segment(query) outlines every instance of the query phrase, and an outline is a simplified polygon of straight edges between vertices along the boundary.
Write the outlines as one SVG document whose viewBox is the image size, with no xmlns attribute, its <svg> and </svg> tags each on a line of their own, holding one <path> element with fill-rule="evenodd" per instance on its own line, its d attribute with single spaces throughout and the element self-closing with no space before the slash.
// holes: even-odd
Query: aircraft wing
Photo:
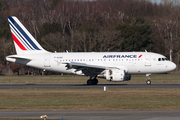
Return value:
<svg viewBox="0 0 180 120">
<path fill-rule="evenodd" d="M 104 70 L 107 68 L 105 66 L 91 65 L 84 63 L 70 62 L 68 63 L 66 63 L 68 67 L 75 68 L 75 69 L 78 68 L 87 68 L 96 69 L 100 69 Z"/>
<path fill-rule="evenodd" d="M 114 69 L 125 69 L 126 71 L 126 68 L 122 66 L 116 67 L 105 66 L 93 65 L 88 64 L 84 63 L 72 62 L 64 62 L 61 64 L 67 64 L 67 66 L 65 67 L 77 69 L 81 68 L 94 69 L 101 70 Z"/>
<path fill-rule="evenodd" d="M 75 73 L 77 71 L 81 71 L 85 74 L 84 75 L 90 76 L 91 75 L 97 75 L 104 71 L 104 70 L 113 69 L 124 69 L 127 73 L 127 68 L 123 66 L 117 66 L 119 67 L 111 66 L 105 66 L 95 65 L 83 63 L 75 62 L 69 62 L 71 61 L 64 62 L 60 62 L 56 60 L 55 60 L 57 63 L 57 65 L 62 64 L 66 64 L 67 69 L 76 69 Z"/>
<path fill-rule="evenodd" d="M 106 69 L 108 69 L 104 66 L 94 65 L 87 64 L 85 63 L 71 62 L 66 62 L 62 64 L 66 64 L 67 69 L 73 69 L 71 68 L 76 69 L 75 72 L 82 71 L 83 74 L 89 76 L 95 75 L 93 76 L 95 76 L 99 74 Z"/>
</svg>

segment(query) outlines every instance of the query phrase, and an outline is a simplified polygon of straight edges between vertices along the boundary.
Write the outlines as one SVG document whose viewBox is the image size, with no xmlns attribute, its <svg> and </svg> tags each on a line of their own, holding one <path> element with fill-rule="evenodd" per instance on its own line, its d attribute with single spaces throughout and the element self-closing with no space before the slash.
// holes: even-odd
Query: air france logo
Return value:
<svg viewBox="0 0 180 120">
<path fill-rule="evenodd" d="M 103 58 L 137 58 L 137 57 L 137 55 L 104 55 Z M 141 55 L 139 56 L 138 57 L 139 58 L 141 58 L 143 56 Z"/>
<path fill-rule="evenodd" d="M 137 58 L 141 58 L 143 56 L 141 55 Z"/>
</svg>

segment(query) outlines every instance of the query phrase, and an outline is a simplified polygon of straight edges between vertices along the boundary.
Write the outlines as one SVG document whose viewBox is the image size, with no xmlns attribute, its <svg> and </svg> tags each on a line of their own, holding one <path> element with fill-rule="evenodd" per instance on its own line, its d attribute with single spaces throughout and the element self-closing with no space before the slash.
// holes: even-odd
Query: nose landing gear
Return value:
<svg viewBox="0 0 180 120">
<path fill-rule="evenodd" d="M 146 79 L 147 79 L 146 83 L 147 85 L 151 85 L 151 83 L 149 75 L 152 75 L 150 74 L 146 74 Z"/>
</svg>

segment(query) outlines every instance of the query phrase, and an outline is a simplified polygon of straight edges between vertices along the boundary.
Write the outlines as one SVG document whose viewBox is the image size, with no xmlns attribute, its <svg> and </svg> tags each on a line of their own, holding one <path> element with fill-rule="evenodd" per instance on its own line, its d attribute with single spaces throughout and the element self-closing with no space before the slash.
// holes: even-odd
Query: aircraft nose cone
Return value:
<svg viewBox="0 0 180 120">
<path fill-rule="evenodd" d="M 176 64 L 172 62 L 171 65 L 171 69 L 172 71 L 176 69 Z"/>
<path fill-rule="evenodd" d="M 176 68 L 176 64 L 174 63 L 172 63 L 172 70 L 175 70 Z"/>
</svg>

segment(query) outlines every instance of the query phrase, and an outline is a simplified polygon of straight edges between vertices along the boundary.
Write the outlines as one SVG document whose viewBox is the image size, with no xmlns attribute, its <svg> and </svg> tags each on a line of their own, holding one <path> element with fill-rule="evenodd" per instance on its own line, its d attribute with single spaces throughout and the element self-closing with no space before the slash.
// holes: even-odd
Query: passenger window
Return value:
<svg viewBox="0 0 180 120">
<path fill-rule="evenodd" d="M 159 58 L 158 61 L 161 61 L 161 58 Z"/>
<path fill-rule="evenodd" d="M 164 57 L 163 59 L 162 57 L 162 61 L 165 61 Z"/>
</svg>

